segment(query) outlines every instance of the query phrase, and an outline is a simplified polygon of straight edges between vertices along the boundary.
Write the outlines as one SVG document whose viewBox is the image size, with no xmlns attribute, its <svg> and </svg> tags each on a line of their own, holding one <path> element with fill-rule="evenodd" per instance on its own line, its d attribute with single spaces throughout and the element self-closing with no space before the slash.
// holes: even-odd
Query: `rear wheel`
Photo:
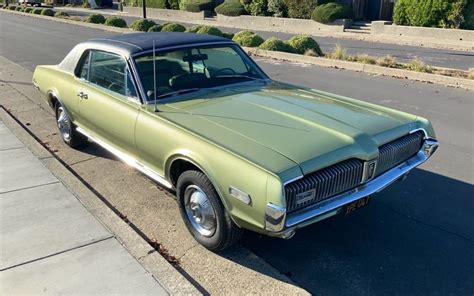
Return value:
<svg viewBox="0 0 474 296">
<path fill-rule="evenodd" d="M 240 238 L 243 231 L 234 223 L 225 209 L 214 187 L 207 177 L 200 171 L 191 170 L 185 172 L 178 177 L 177 188 L 177 195 L 180 207 L 181 215 L 188 229 L 197 241 L 211 251 L 221 251 L 235 244 Z"/>
<path fill-rule="evenodd" d="M 87 139 L 85 136 L 77 132 L 75 126 L 66 112 L 63 106 L 58 102 L 56 105 L 56 119 L 60 135 L 64 142 L 68 145 L 73 148 L 78 147 L 86 143 Z"/>
</svg>

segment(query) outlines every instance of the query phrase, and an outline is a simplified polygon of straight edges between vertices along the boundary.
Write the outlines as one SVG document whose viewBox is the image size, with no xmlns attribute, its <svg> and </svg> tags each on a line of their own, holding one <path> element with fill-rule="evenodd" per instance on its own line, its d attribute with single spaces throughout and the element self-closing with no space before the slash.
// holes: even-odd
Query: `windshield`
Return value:
<svg viewBox="0 0 474 296">
<path fill-rule="evenodd" d="M 187 93 L 207 88 L 217 87 L 232 84 L 254 80 L 264 80 L 269 78 L 241 51 L 239 47 L 232 45 L 216 45 L 212 46 L 193 47 L 165 52 L 156 52 L 154 61 L 152 53 L 135 58 L 136 67 L 147 97 L 147 101 L 159 100 L 167 98 L 174 95 Z"/>
</svg>

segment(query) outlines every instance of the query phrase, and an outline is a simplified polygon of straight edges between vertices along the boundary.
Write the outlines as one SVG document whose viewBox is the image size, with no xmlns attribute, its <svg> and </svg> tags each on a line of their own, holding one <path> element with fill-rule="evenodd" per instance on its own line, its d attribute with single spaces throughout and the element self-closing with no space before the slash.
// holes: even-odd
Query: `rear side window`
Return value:
<svg viewBox="0 0 474 296">
<path fill-rule="evenodd" d="M 89 76 L 87 80 L 91 83 L 110 91 L 128 97 L 138 97 L 130 75 L 126 61 L 121 56 L 100 51 L 91 51 L 89 56 L 84 61 L 83 67 L 81 71 L 81 77 L 83 72 Z M 88 63 L 90 64 L 88 74 L 85 68 Z"/>
<path fill-rule="evenodd" d="M 89 51 L 83 59 L 83 62 L 81 68 L 79 72 L 79 78 L 81 78 L 87 80 L 88 80 L 89 76 L 90 55 L 90 52 Z"/>
</svg>

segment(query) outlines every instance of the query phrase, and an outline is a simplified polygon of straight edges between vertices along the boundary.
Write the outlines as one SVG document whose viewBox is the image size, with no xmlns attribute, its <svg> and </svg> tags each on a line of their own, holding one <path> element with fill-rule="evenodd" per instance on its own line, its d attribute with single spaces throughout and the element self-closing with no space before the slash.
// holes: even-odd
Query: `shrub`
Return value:
<svg viewBox="0 0 474 296">
<path fill-rule="evenodd" d="M 322 23 L 328 23 L 332 22 L 337 19 L 342 19 L 346 18 L 350 19 L 354 17 L 353 10 L 349 6 L 336 3 L 326 3 L 328 4 L 323 4 L 316 7 L 313 12 L 311 17 L 314 21 Z"/>
<path fill-rule="evenodd" d="M 151 27 L 150 27 L 147 32 L 160 32 L 162 27 L 161 25 L 155 25 Z"/>
<path fill-rule="evenodd" d="M 8 10 L 16 10 L 16 6 L 10 5 L 9 7 L 8 5 Z"/>
<path fill-rule="evenodd" d="M 277 38 L 273 37 L 268 39 L 259 46 L 260 49 L 267 50 L 275 51 L 288 52 L 292 52 L 292 48 L 285 42 Z"/>
<path fill-rule="evenodd" d="M 85 8 L 90 8 L 90 5 L 88 1 L 87 0 L 83 0 L 82 3 L 82 7 Z"/>
<path fill-rule="evenodd" d="M 246 11 L 251 15 L 258 16 L 264 16 L 268 15 L 268 9 L 267 4 L 268 6 L 267 0 L 241 0 L 241 3 Z"/>
<path fill-rule="evenodd" d="M 125 20 L 121 18 L 113 16 L 111 16 L 106 18 L 105 25 L 110 26 L 122 28 L 126 28 L 127 26 L 127 24 Z"/>
<path fill-rule="evenodd" d="M 431 27 L 443 27 L 456 28 L 463 27 L 469 17 L 474 18 L 474 1 L 470 0 L 400 0 L 395 4 L 393 19 L 394 23 L 399 25 Z"/>
<path fill-rule="evenodd" d="M 199 34 L 207 34 L 222 37 L 223 34 L 222 31 L 215 27 L 209 26 L 203 26 L 196 32 Z"/>
<path fill-rule="evenodd" d="M 261 45 L 264 41 L 264 39 L 253 32 L 251 31 L 241 31 L 237 33 L 236 33 L 232 39 L 235 42 L 242 46 L 249 47 L 257 47 Z"/>
<path fill-rule="evenodd" d="M 177 0 L 168 0 L 167 5 L 169 9 L 175 10 L 179 10 L 179 2 L 181 1 Z"/>
<path fill-rule="evenodd" d="M 225 32 L 221 34 L 223 35 L 222 36 L 225 38 L 230 39 L 232 40 L 234 36 L 234 34 L 230 32 Z"/>
<path fill-rule="evenodd" d="M 315 8 L 317 4 L 317 0 L 284 0 L 286 7 L 287 5 L 288 11 L 288 16 L 291 18 L 305 19 L 309 19 L 311 18 L 311 14 Z"/>
<path fill-rule="evenodd" d="M 203 27 L 205 26 L 203 25 L 196 25 L 191 27 L 190 27 L 186 29 L 186 32 L 192 33 L 196 33 Z"/>
<path fill-rule="evenodd" d="M 138 31 L 147 32 L 149 28 L 157 24 L 154 21 L 146 19 L 138 19 L 140 20 L 136 20 L 131 23 L 130 28 L 136 31 Z"/>
<path fill-rule="evenodd" d="M 25 13 L 31 13 L 33 10 L 34 9 L 30 7 L 26 7 L 24 10 Z"/>
<path fill-rule="evenodd" d="M 161 30 L 161 32 L 185 32 L 186 28 L 183 25 L 174 23 L 171 23 L 164 25 Z"/>
<path fill-rule="evenodd" d="M 85 22 L 98 24 L 102 24 L 105 23 L 106 18 L 101 14 L 90 14 L 85 20 Z"/>
<path fill-rule="evenodd" d="M 322 56 L 323 54 L 318 43 L 312 38 L 308 36 L 300 35 L 298 36 L 294 36 L 288 40 L 287 44 L 291 47 L 293 52 L 300 54 L 305 54 L 306 52 L 311 50 L 313 53 L 312 55 Z"/>
<path fill-rule="evenodd" d="M 49 16 L 53 17 L 55 13 L 55 11 L 51 9 L 47 8 L 48 9 L 43 9 L 41 13 L 41 15 Z"/>
<path fill-rule="evenodd" d="M 392 68 L 396 68 L 398 65 L 398 64 L 395 58 L 389 55 L 377 59 L 377 62 L 376 60 L 377 65 L 384 67 Z"/>
<path fill-rule="evenodd" d="M 215 7 L 215 3 L 217 3 L 213 0 L 181 0 L 179 4 L 180 5 L 180 9 L 183 10 L 191 12 L 209 11 L 213 11 Z"/>
<path fill-rule="evenodd" d="M 23 7 L 21 6 L 17 6 L 15 10 L 18 11 L 23 11 Z"/>
<path fill-rule="evenodd" d="M 43 9 L 39 8 L 35 8 L 33 11 L 33 15 L 34 14 L 40 15 L 41 14 Z"/>
<path fill-rule="evenodd" d="M 234 16 L 245 15 L 246 13 L 244 6 L 241 4 L 239 0 L 227 0 L 215 8 L 216 13 L 228 16 Z"/>
<path fill-rule="evenodd" d="M 168 8 L 168 5 L 167 0 L 147 0 L 146 5 L 146 6 L 151 8 L 166 9 Z M 141 6 L 141 1 L 138 1 L 140 6 Z"/>
<path fill-rule="evenodd" d="M 285 0 L 268 0 L 268 12 L 275 17 L 286 17 L 287 15 L 287 9 L 288 9 L 284 1 Z"/>
<path fill-rule="evenodd" d="M 417 58 L 410 61 L 410 62 L 404 65 L 404 68 L 410 70 L 419 72 L 432 73 L 433 71 L 431 67 L 427 65 L 421 60 Z"/>
<path fill-rule="evenodd" d="M 69 14 L 63 11 L 57 11 L 56 13 L 55 11 L 54 17 L 62 18 L 67 17 L 69 17 Z"/>
</svg>

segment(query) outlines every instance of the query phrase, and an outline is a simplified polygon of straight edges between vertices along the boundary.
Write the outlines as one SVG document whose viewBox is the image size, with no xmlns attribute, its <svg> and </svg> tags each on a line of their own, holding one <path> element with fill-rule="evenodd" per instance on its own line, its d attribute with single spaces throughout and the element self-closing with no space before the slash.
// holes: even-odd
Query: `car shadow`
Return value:
<svg viewBox="0 0 474 296">
<path fill-rule="evenodd" d="M 250 233 L 246 234 L 242 244 L 287 276 L 298 285 L 313 294 L 334 295 L 359 294 L 392 295 L 462 294 L 471 295 L 474 291 L 474 185 L 420 169 L 415 169 L 406 181 L 397 183 L 375 196 L 367 206 L 347 216 L 340 215 L 299 230 L 291 240 L 283 240 Z M 248 260 L 239 261 L 236 257 L 224 253 L 220 255 L 253 269 L 257 266 L 248 266 Z M 265 269 L 256 270 L 265 273 Z"/>
</svg>

